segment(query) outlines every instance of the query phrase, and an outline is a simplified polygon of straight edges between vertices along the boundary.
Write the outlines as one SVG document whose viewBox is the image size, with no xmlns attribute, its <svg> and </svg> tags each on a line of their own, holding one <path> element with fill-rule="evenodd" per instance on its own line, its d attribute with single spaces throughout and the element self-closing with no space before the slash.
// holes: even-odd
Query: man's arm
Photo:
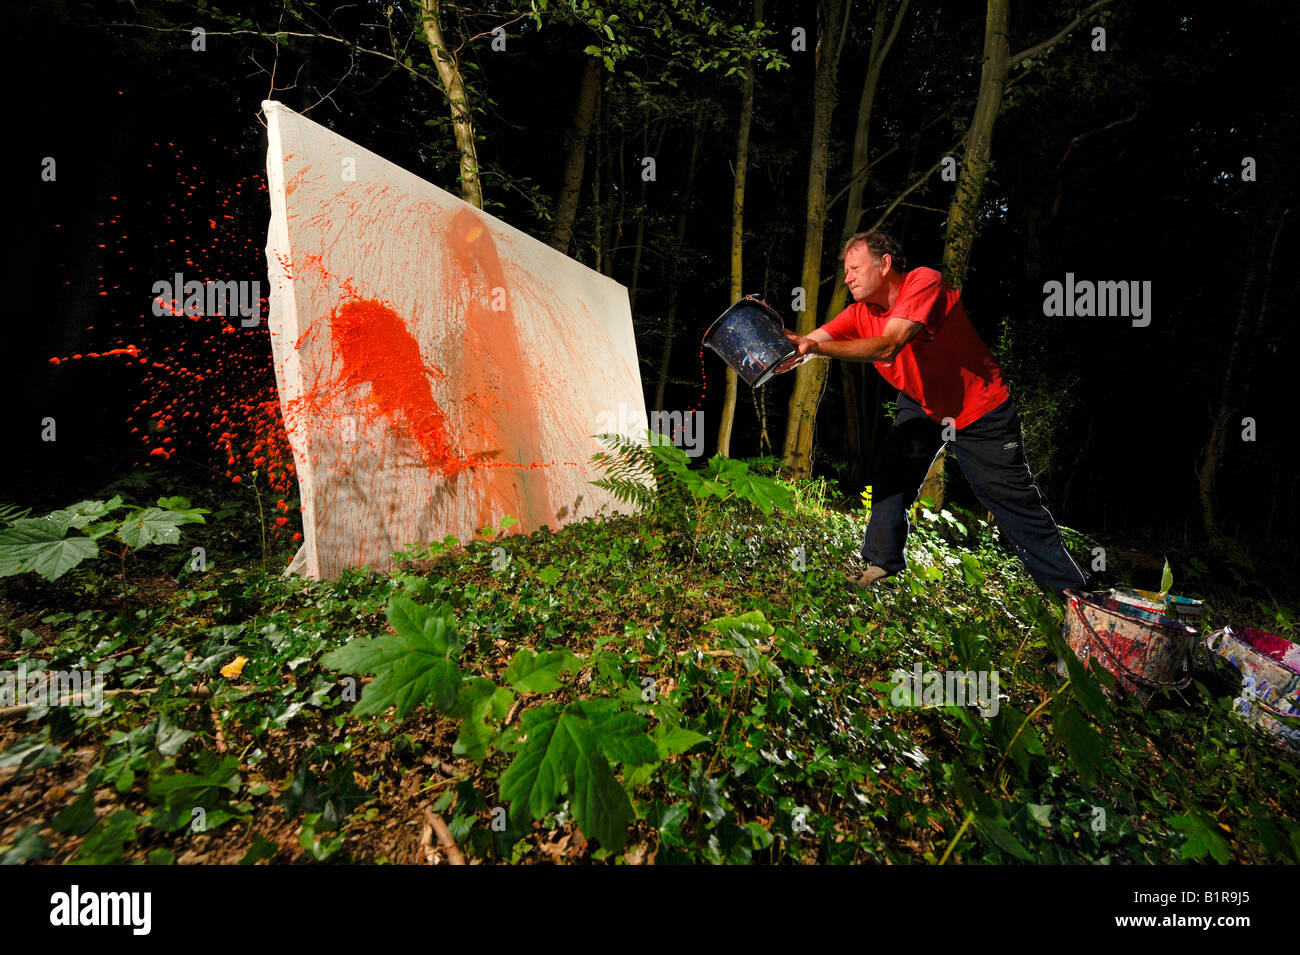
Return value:
<svg viewBox="0 0 1300 955">
<path fill-rule="evenodd" d="M 882 336 L 843 341 L 833 341 L 822 328 L 815 329 L 807 336 L 802 336 L 786 331 L 787 338 L 796 345 L 799 355 L 811 354 L 832 358 L 861 362 L 891 362 L 903 348 L 925 328 L 923 324 L 901 318 L 892 318 L 887 322 Z"/>
</svg>

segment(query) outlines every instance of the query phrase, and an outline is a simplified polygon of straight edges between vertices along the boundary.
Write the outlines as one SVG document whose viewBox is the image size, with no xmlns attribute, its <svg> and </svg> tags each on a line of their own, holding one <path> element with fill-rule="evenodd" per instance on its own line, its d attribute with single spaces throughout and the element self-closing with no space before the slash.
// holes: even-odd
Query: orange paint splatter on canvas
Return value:
<svg viewBox="0 0 1300 955">
<path fill-rule="evenodd" d="M 445 416 L 433 397 L 418 343 L 400 316 L 385 304 L 372 300 L 352 300 L 340 306 L 331 317 L 332 343 L 342 365 L 341 384 L 352 387 L 370 384 L 372 405 L 391 425 L 407 434 L 414 442 L 431 471 L 438 471 L 451 478 L 471 464 L 451 447 Z"/>
</svg>

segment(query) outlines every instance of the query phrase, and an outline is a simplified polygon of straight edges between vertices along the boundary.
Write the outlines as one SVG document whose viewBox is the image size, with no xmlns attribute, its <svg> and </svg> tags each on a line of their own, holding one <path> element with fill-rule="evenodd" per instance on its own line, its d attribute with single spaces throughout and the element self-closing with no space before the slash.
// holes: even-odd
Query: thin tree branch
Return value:
<svg viewBox="0 0 1300 955">
<path fill-rule="evenodd" d="M 893 211 L 899 205 L 916 189 L 921 185 L 941 167 L 945 158 L 954 154 L 965 142 L 968 135 L 964 134 L 954 146 L 932 166 L 918 177 L 900 194 L 895 198 L 868 231 L 874 231 L 879 228 Z"/>
<path fill-rule="evenodd" d="M 448 95 L 445 89 L 426 74 L 411 66 L 407 66 L 403 60 L 381 51 L 363 47 L 350 40 L 326 34 L 285 31 L 266 32 L 262 31 L 241 29 L 229 31 L 205 31 L 206 36 L 224 36 L 247 35 L 273 40 L 283 37 L 293 37 L 334 42 L 349 47 L 352 51 L 369 54 L 390 61 L 410 74 L 430 85 L 447 99 Z M 189 27 L 157 27 L 145 24 L 119 23 L 108 23 L 107 26 L 134 28 L 150 30 L 156 32 L 191 32 Z"/>
<path fill-rule="evenodd" d="M 1074 20 L 1053 36 L 1018 53 L 1008 57 L 1007 68 L 1013 67 L 1020 62 L 1037 54 L 1061 41 L 1089 15 L 1094 11 L 1112 2 L 1112 0 L 1098 0 L 1080 13 Z"/>
<path fill-rule="evenodd" d="M 1058 169 L 1063 166 L 1069 156 L 1078 145 L 1088 138 L 1115 127 L 1131 122 L 1137 118 L 1140 110 L 1135 110 L 1132 114 L 1124 118 L 1113 121 L 1098 128 L 1075 136 L 1070 143 L 1058 164 Z"/>
<path fill-rule="evenodd" d="M 522 14 L 495 27 L 490 30 L 478 33 L 463 40 L 453 52 L 453 55 L 458 57 L 465 46 L 481 38 L 494 34 L 496 29 L 508 27 L 521 20 L 531 17 L 534 14 L 530 13 Z"/>
</svg>

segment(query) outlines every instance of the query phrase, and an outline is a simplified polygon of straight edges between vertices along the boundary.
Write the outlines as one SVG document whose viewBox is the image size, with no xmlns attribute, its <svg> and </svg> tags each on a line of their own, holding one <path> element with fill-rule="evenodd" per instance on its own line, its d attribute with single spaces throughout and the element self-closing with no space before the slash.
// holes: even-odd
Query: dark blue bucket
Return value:
<svg viewBox="0 0 1300 955">
<path fill-rule="evenodd" d="M 754 298 L 748 297 L 730 306 L 709 328 L 702 342 L 711 348 L 752 387 L 759 387 L 771 379 L 780 364 L 797 353 L 797 348 L 785 337 L 783 320 L 775 310 Z"/>
</svg>

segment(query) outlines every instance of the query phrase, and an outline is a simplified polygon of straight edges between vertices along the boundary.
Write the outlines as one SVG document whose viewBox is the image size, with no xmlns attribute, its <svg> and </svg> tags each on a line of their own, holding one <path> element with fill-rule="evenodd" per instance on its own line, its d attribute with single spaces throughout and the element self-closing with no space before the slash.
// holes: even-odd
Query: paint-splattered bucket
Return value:
<svg viewBox="0 0 1300 955">
<path fill-rule="evenodd" d="M 1180 621 L 1199 630 L 1203 606 L 1203 601 L 1188 597 L 1170 594 L 1167 598 L 1167 615 L 1171 616 Z"/>
<path fill-rule="evenodd" d="M 1188 597 L 1136 589 L 1112 588 L 1109 593 L 1111 597 L 1121 603 L 1128 604 L 1149 612 L 1163 615 L 1198 629 L 1203 605 L 1202 601 Z"/>
<path fill-rule="evenodd" d="M 776 311 L 753 297 L 747 297 L 731 305 L 706 331 L 703 342 L 718 354 L 752 387 L 758 387 L 770 380 L 781 363 L 798 352 L 785 335 L 783 321 Z"/>
<path fill-rule="evenodd" d="M 1184 689 L 1191 683 L 1190 657 L 1197 635 L 1196 629 L 1160 614 L 1123 603 L 1107 595 L 1066 590 L 1067 603 L 1064 627 L 1065 640 L 1082 662 L 1094 657 L 1117 678 L 1119 685 L 1145 706 L 1158 689 Z"/>
<path fill-rule="evenodd" d="M 1217 657 L 1228 662 L 1239 672 L 1242 692 L 1233 702 L 1234 711 L 1275 738 L 1279 744 L 1295 752 L 1300 752 L 1300 728 L 1286 723 L 1280 718 L 1300 719 L 1300 647 L 1280 636 L 1244 626 L 1229 626 L 1206 637 L 1205 646 Z"/>
<path fill-rule="evenodd" d="M 1120 603 L 1146 611 L 1150 613 L 1163 614 L 1165 607 L 1165 600 L 1159 593 L 1147 591 L 1122 588 L 1112 588 L 1109 592 L 1109 596 Z"/>
</svg>

